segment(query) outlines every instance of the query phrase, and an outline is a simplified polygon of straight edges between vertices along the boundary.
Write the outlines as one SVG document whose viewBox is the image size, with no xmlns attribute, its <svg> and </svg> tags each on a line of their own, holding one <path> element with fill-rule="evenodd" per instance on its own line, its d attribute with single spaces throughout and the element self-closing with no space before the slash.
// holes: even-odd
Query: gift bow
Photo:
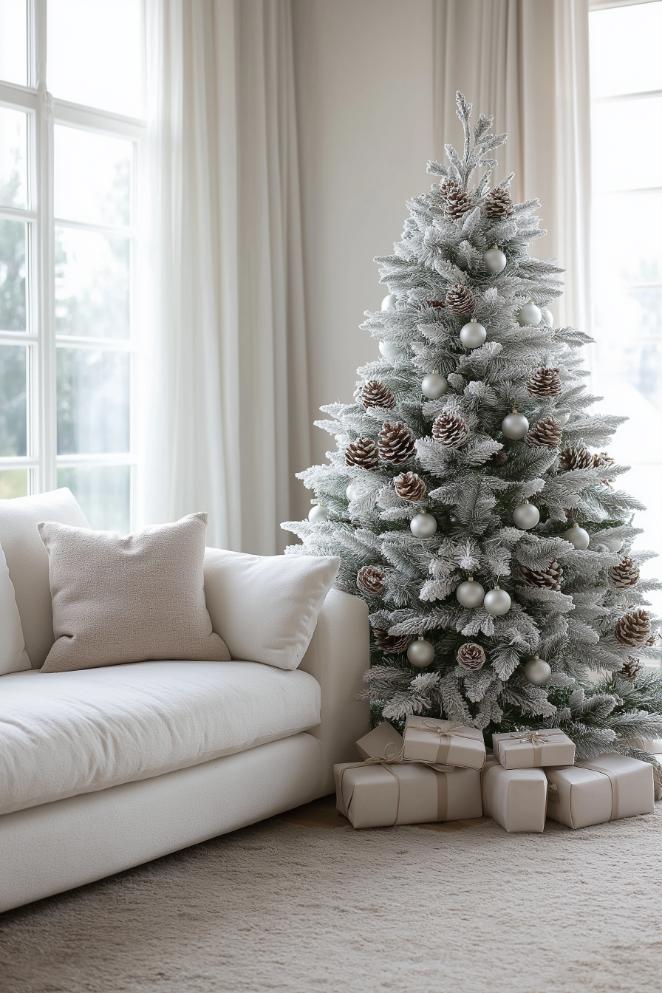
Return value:
<svg viewBox="0 0 662 993">
<path fill-rule="evenodd" d="M 475 734 L 461 734 L 465 730 L 467 726 L 457 721 L 451 721 L 445 722 L 446 727 L 441 727 L 436 719 L 424 718 L 416 718 L 410 722 L 410 726 L 414 728 L 431 732 L 440 738 L 450 737 L 454 735 L 465 738 L 475 740 Z"/>
<path fill-rule="evenodd" d="M 529 730 L 513 736 L 515 740 L 521 740 L 531 744 L 535 747 L 543 744 L 548 741 L 548 733 L 543 731 L 535 730 Z"/>
</svg>

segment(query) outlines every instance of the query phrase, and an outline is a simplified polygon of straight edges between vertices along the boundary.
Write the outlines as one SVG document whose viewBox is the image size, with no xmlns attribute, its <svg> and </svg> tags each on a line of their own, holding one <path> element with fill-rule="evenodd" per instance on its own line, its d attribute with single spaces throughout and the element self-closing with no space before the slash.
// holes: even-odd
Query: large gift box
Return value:
<svg viewBox="0 0 662 993">
<path fill-rule="evenodd" d="M 573 767 L 549 770 L 547 774 L 550 785 L 548 796 L 548 817 L 575 829 L 616 819 L 642 814 L 652 813 L 654 809 L 654 783 L 652 766 L 636 759 L 615 754 L 605 754 L 596 759 L 581 762 Z"/>
<path fill-rule="evenodd" d="M 523 732 L 497 733 L 493 735 L 493 746 L 495 757 L 505 769 L 525 769 L 573 765 L 575 758 L 575 745 L 565 733 L 556 727 L 551 729 L 531 730 Z"/>
<path fill-rule="evenodd" d="M 481 730 L 452 721 L 420 717 L 407 717 L 404 735 L 404 756 L 407 761 L 423 762 L 477 770 L 483 769 L 486 753 L 483 735 Z"/>
<path fill-rule="evenodd" d="M 545 773 L 537 768 L 508 770 L 501 765 L 493 758 L 489 758 L 482 774 L 482 788 L 484 812 L 499 824 L 508 832 L 540 832 L 544 831 L 548 785 Z"/>
</svg>

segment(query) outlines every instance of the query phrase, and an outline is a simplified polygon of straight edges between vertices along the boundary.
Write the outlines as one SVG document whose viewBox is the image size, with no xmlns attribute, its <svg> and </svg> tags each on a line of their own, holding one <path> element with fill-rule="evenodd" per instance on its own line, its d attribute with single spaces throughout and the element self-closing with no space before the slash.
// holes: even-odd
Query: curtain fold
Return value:
<svg viewBox="0 0 662 993">
<path fill-rule="evenodd" d="M 164 521 L 198 509 L 209 512 L 209 543 L 268 555 L 283 547 L 278 521 L 304 512 L 293 472 L 309 463 L 309 429 L 298 167 L 290 0 L 146 0 L 148 128 L 141 195 L 143 229 L 149 233 L 139 285 L 148 289 L 140 304 L 146 339 L 140 386 L 144 422 L 140 439 L 143 470 L 139 502 L 144 522 Z"/>
<path fill-rule="evenodd" d="M 509 143 L 500 151 L 500 178 L 511 170 L 515 172 L 514 193 L 520 199 L 539 197 L 542 201 L 541 217 L 548 234 L 534 247 L 541 257 L 554 258 L 566 269 L 566 295 L 553 306 L 558 321 L 586 328 L 589 324 L 590 154 L 590 117 L 588 19 L 588 0 L 434 0 L 435 128 L 435 155 L 443 153 L 443 143 L 460 134 L 454 107 L 455 91 L 460 88 L 477 110 L 493 114 L 497 130 L 509 132 Z"/>
</svg>

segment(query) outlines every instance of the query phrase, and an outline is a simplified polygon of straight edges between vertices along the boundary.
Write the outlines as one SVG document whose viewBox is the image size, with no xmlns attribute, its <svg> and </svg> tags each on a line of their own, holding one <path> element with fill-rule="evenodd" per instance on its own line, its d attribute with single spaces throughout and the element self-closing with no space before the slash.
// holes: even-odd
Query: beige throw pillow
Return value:
<svg viewBox="0 0 662 993">
<path fill-rule="evenodd" d="M 174 523 L 149 528 L 128 536 L 48 522 L 37 525 L 48 554 L 55 640 L 41 671 L 52 672 L 82 669 L 149 660 L 228 660 L 231 656 L 222 638 L 214 632 L 205 601 L 203 569 L 207 514 L 192 514 Z"/>
</svg>

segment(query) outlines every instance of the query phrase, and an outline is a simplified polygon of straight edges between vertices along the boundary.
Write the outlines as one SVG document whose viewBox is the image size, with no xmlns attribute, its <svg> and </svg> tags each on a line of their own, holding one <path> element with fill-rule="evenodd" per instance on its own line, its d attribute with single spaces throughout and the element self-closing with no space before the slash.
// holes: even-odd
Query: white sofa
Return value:
<svg viewBox="0 0 662 993">
<path fill-rule="evenodd" d="M 281 812 L 333 792 L 332 764 L 353 757 L 353 742 L 368 729 L 368 710 L 357 698 L 369 662 L 368 613 L 362 600 L 332 589 L 324 602 L 313 637 L 300 668 L 288 671 L 245 660 L 226 662 L 149 662 L 63 673 L 15 672 L 0 677 L 0 912 L 84 884 Z M 214 621 L 214 570 L 220 568 L 219 559 L 210 553 L 204 568 L 209 613 Z M 247 600 L 244 606 L 247 625 L 262 607 Z"/>
</svg>

